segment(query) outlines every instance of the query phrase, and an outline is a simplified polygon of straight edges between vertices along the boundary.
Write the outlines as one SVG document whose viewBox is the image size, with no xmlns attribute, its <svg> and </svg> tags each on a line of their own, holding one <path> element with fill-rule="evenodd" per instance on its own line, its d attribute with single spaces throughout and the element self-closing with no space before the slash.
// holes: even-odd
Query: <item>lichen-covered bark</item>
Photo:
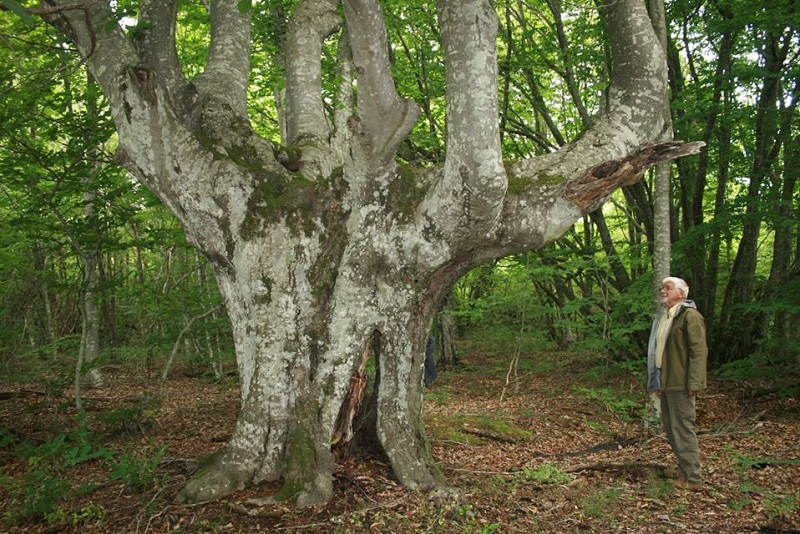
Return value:
<svg viewBox="0 0 800 534">
<path fill-rule="evenodd" d="M 439 0 L 437 4 L 447 75 L 447 156 L 445 164 L 412 170 L 394 164 L 396 149 L 414 126 L 418 107 L 396 92 L 379 2 L 374 0 L 337 0 L 301 0 L 287 26 L 285 123 L 285 146 L 256 134 L 245 111 L 251 17 L 233 0 L 211 2 L 211 52 L 204 73 L 190 82 L 181 73 L 174 38 L 176 2 L 142 2 L 143 29 L 134 40 L 114 24 L 109 3 L 92 0 L 51 0 L 40 12 L 75 43 L 110 102 L 119 137 L 118 161 L 159 196 L 183 223 L 189 239 L 212 263 L 231 323 L 241 386 L 241 412 L 231 441 L 188 481 L 179 498 L 190 503 L 212 499 L 263 480 L 283 480 L 279 498 L 292 498 L 302 504 L 321 504 L 332 496 L 332 438 L 348 434 L 335 427 L 339 418 L 354 379 L 379 338 L 375 425 L 370 427 L 402 484 L 421 491 L 445 486 L 432 461 L 422 423 L 422 350 L 438 298 L 468 269 L 484 261 L 543 246 L 562 235 L 580 216 L 599 205 L 616 187 L 637 179 L 648 165 L 687 153 L 671 146 L 651 146 L 664 126 L 661 104 L 667 83 L 662 53 L 641 0 L 616 0 L 605 3 L 614 66 L 607 107 L 580 139 L 545 157 L 504 163 L 497 121 L 496 15 L 489 0 Z M 323 41 L 343 27 L 339 61 L 341 80 L 334 114 L 328 115 L 322 99 L 320 59 Z"/>
<path fill-rule="evenodd" d="M 457 237 L 466 242 L 490 232 L 498 219 L 507 187 L 507 180 L 500 148 L 496 46 L 497 18 L 493 5 L 483 0 L 438 0 L 437 8 L 442 34 L 448 90 L 447 109 L 448 132 L 445 171 L 440 191 L 444 196 L 437 204 L 436 209 L 447 213 L 448 218 L 460 220 L 461 234 Z M 458 203 L 446 197 L 457 191 Z"/>
</svg>

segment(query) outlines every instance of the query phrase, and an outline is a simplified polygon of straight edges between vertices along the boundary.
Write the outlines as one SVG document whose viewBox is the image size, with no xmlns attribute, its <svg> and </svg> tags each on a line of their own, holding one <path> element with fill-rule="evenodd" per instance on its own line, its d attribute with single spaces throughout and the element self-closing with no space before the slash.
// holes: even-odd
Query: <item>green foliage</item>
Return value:
<svg viewBox="0 0 800 534">
<path fill-rule="evenodd" d="M 6 475 L 0 476 L 0 485 L 8 492 L 11 504 L 5 512 L 4 518 L 7 523 L 16 523 L 32 518 L 44 518 L 57 512 L 60 503 L 70 498 L 86 494 L 91 488 L 91 484 L 83 484 L 75 489 L 66 475 L 67 470 L 90 461 L 111 459 L 114 454 L 112 450 L 98 445 L 92 441 L 92 436 L 85 427 L 80 428 L 37 445 L 22 443 L 13 438 L 6 432 L 2 442 L 14 447 L 15 453 L 27 460 L 27 468 L 21 477 L 12 478 Z"/>
<path fill-rule="evenodd" d="M 614 514 L 614 507 L 618 502 L 622 493 L 621 488 L 602 488 L 578 500 L 578 503 L 581 509 L 589 516 L 601 516 Z"/>
<path fill-rule="evenodd" d="M 12 12 L 17 16 L 30 28 L 35 27 L 35 22 L 33 18 L 28 14 L 24 7 L 14 0 L 0 0 L 0 4 Z"/>
<path fill-rule="evenodd" d="M 75 510 L 66 510 L 60 506 L 50 513 L 46 514 L 45 519 L 49 524 L 66 524 L 75 527 L 87 522 L 101 522 L 105 516 L 106 510 L 102 505 L 91 502 L 90 503 Z"/>
<path fill-rule="evenodd" d="M 12 524 L 34 518 L 42 518 L 56 510 L 57 505 L 69 492 L 72 484 L 67 480 L 58 476 L 54 476 L 50 471 L 38 465 L 31 465 L 22 478 L 12 478 L 5 475 L 0 475 L 0 484 L 9 494 L 10 506 L 4 512 L 4 521 Z"/>
<path fill-rule="evenodd" d="M 730 508 L 739 511 L 755 505 L 760 501 L 762 509 L 766 511 L 768 518 L 773 522 L 779 523 L 792 516 L 800 507 L 800 494 L 796 492 L 792 493 L 785 493 L 775 489 L 765 488 L 753 482 L 750 475 L 754 469 L 758 470 L 768 466 L 793 465 L 800 465 L 800 459 L 792 458 L 785 459 L 781 458 L 757 457 L 739 451 L 733 447 L 727 445 L 725 449 L 729 454 L 734 467 L 740 478 L 740 482 L 737 490 L 741 496 L 730 500 L 727 504 Z"/>
<path fill-rule="evenodd" d="M 112 468 L 110 476 L 112 480 L 123 482 L 129 490 L 139 493 L 153 486 L 157 481 L 157 470 L 168 448 L 166 445 L 156 446 L 152 443 L 148 446 L 132 451 L 123 453 L 111 462 Z"/>
<path fill-rule="evenodd" d="M 0 277 L 5 281 L 0 288 L 0 361 L 9 372 L 3 376 L 24 379 L 46 373 L 45 365 L 65 357 L 70 368 L 80 348 L 82 303 L 89 251 L 97 258 L 98 284 L 94 291 L 100 313 L 102 342 L 105 349 L 125 348 L 130 354 L 169 354 L 178 331 L 191 319 L 221 302 L 213 276 L 204 259 L 191 249 L 177 220 L 162 206 L 159 200 L 112 161 L 116 145 L 114 127 L 107 103 L 79 65 L 79 58 L 63 47 L 56 34 L 43 25 L 23 30 L 17 18 L 1 17 L 0 22 L 0 59 L 5 69 L 0 77 L 3 104 L 0 109 Z M 185 347 L 187 360 L 210 366 L 219 358 L 230 359 L 230 326 L 221 313 L 194 324 L 195 333 L 202 333 L 206 339 Z M 186 30 L 209 20 L 206 8 L 182 2 L 178 41 L 186 44 L 186 73 L 205 61 L 208 33 Z M 122 1 L 114 6 L 117 17 L 136 17 L 136 7 Z M 151 370 L 160 363 L 151 359 L 141 369 Z"/>
<path fill-rule="evenodd" d="M 754 468 L 759 469 L 772 465 L 800 465 L 800 459 L 786 459 L 763 457 L 753 457 L 747 454 L 740 453 L 732 449 L 728 449 L 731 453 L 730 457 L 734 461 L 736 470 L 741 474 L 746 474 L 749 470 Z"/>
<path fill-rule="evenodd" d="M 448 393 L 444 391 L 438 391 L 434 392 L 426 391 L 424 395 L 425 402 L 431 402 L 439 406 L 445 406 L 447 403 L 450 397 Z"/>
<path fill-rule="evenodd" d="M 523 472 L 527 479 L 541 485 L 557 485 L 569 483 L 573 478 L 571 474 L 564 472 L 562 468 L 557 464 L 549 462 L 545 462 L 533 468 L 525 468 Z"/>
<path fill-rule="evenodd" d="M 763 502 L 769 519 L 773 521 L 777 521 L 788 520 L 800 507 L 800 493 L 788 494 L 776 494 L 770 493 L 765 497 Z"/>
<path fill-rule="evenodd" d="M 0 488 L 7 492 L 9 505 L 4 512 L 3 520 L 10 525 L 30 520 L 43 519 L 51 524 L 65 524 L 76 526 L 85 522 L 102 520 L 106 510 L 100 505 L 91 502 L 75 508 L 69 507 L 69 502 L 91 493 L 97 481 L 91 480 L 75 486 L 72 481 L 73 471 L 91 462 L 108 463 L 111 467 L 109 478 L 123 483 L 133 492 L 143 492 L 158 482 L 157 470 L 167 450 L 167 446 L 157 446 L 152 443 L 144 447 L 119 454 L 97 442 L 97 435 L 89 431 L 82 418 L 81 424 L 73 430 L 40 443 L 32 444 L 18 440 L 8 429 L 0 428 L 0 447 L 7 449 L 15 456 L 25 460 L 26 468 L 21 476 L 12 477 L 0 470 Z"/>
<path fill-rule="evenodd" d="M 649 499 L 661 500 L 670 495 L 673 491 L 673 487 L 669 480 L 667 480 L 649 471 L 645 488 L 645 494 Z"/>
<path fill-rule="evenodd" d="M 745 497 L 739 497 L 741 498 L 736 498 L 729 500 L 726 504 L 728 507 L 736 511 L 741 511 L 752 505 L 753 502 L 752 499 Z"/>
<path fill-rule="evenodd" d="M 639 278 L 622 293 L 616 293 L 604 280 L 609 276 L 604 271 L 610 268 L 605 259 L 598 255 L 576 256 L 573 248 L 553 246 L 545 251 L 507 258 L 472 270 L 459 281 L 454 291 L 457 305 L 453 313 L 462 332 L 479 326 L 486 330 L 486 338 L 511 336 L 526 340 L 527 346 L 520 346 L 521 350 L 535 350 L 554 343 L 561 347 L 569 346 L 605 355 L 613 361 L 624 361 L 641 354 L 652 316 L 652 289 L 645 277 Z M 588 280 L 576 280 L 576 272 L 587 276 Z M 576 284 L 583 292 L 579 299 L 575 292 Z M 530 340 L 538 340 L 538 346 L 531 346 Z"/>
<path fill-rule="evenodd" d="M 769 358 L 763 353 L 757 353 L 744 358 L 725 363 L 719 367 L 717 372 L 720 377 L 738 380 L 760 381 L 771 384 L 775 389 L 778 395 L 786 397 L 795 397 L 800 395 L 800 382 L 798 382 L 798 372 L 793 363 L 794 356 L 787 358 Z M 790 342 L 790 346 L 796 344 Z"/>
<path fill-rule="evenodd" d="M 639 402 L 614 392 L 609 388 L 602 387 L 598 388 L 591 388 L 583 386 L 575 386 L 575 390 L 586 398 L 593 401 L 598 402 L 604 406 L 608 412 L 623 421 L 631 421 L 642 415 L 643 405 Z"/>
</svg>

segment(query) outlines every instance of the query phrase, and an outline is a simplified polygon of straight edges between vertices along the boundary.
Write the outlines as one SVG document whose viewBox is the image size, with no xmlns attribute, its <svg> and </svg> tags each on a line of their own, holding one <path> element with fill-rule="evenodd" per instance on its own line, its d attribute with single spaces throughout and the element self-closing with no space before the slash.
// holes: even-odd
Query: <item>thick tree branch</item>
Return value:
<svg viewBox="0 0 800 534">
<path fill-rule="evenodd" d="M 329 128 L 324 111 L 322 99 L 321 66 L 322 45 L 324 40 L 339 28 L 341 22 L 336 10 L 338 2 L 334 0 L 302 0 L 298 6 L 289 23 L 285 54 L 286 68 L 286 108 L 287 144 L 294 144 L 303 138 L 310 139 L 317 138 L 321 132 L 328 132 Z"/>
<path fill-rule="evenodd" d="M 487 248 L 481 248 L 476 254 L 478 261 L 538 248 L 557 239 L 574 224 L 577 219 L 598 207 L 619 187 L 636 182 L 646 170 L 658 163 L 697 153 L 705 144 L 701 142 L 687 143 L 676 141 L 645 145 L 627 155 L 586 166 L 572 179 L 568 180 L 561 174 L 566 168 L 558 165 L 563 159 L 557 153 L 548 158 L 538 158 L 542 163 L 535 173 L 520 175 L 516 166 L 510 165 L 509 171 L 514 189 L 520 191 L 506 196 L 503 213 L 497 231 L 498 239 Z"/>
<path fill-rule="evenodd" d="M 663 52 L 643 3 L 639 0 L 610 0 L 602 5 L 607 14 L 607 32 L 612 50 L 614 70 L 606 108 L 580 138 L 551 154 L 508 164 L 508 173 L 519 193 L 507 197 L 497 231 L 500 239 L 487 254 L 500 250 L 506 253 L 537 248 L 559 237 L 582 215 L 595 208 L 616 188 L 635 181 L 649 165 L 641 147 L 646 147 L 660 139 L 666 126 L 663 113 L 664 95 L 667 85 L 667 75 Z M 694 152 L 694 147 L 683 153 L 668 151 L 662 154 L 656 150 L 649 156 L 665 161 Z"/>
<path fill-rule="evenodd" d="M 142 30 L 137 35 L 135 43 L 144 64 L 155 71 L 160 80 L 168 89 L 170 93 L 176 94 L 185 87 L 186 83 L 180 67 L 175 40 L 177 5 L 177 0 L 142 0 L 140 8 L 139 24 Z"/>
<path fill-rule="evenodd" d="M 348 125 L 355 112 L 354 67 L 348 38 L 344 31 L 339 40 L 339 52 L 337 68 L 337 74 L 339 81 L 337 88 L 336 107 L 334 113 L 334 135 L 331 140 L 331 145 L 335 153 L 343 154 L 347 152 L 347 147 L 352 136 L 352 132 Z"/>
<path fill-rule="evenodd" d="M 48 0 L 38 9 L 30 12 L 41 15 L 45 21 L 56 27 L 68 37 L 76 46 L 84 59 L 92 58 L 88 65 L 93 77 L 111 101 L 119 103 L 119 87 L 127 76 L 127 71 L 119 66 L 133 66 L 141 63 L 138 54 L 122 30 L 118 25 L 116 19 L 107 2 L 101 2 L 97 0 L 72 1 L 66 0 Z"/>
<path fill-rule="evenodd" d="M 613 69 L 611 73 L 612 82 L 609 99 L 609 111 L 614 112 L 623 107 L 630 113 L 651 114 L 654 106 L 662 110 L 667 88 L 667 66 L 665 54 L 642 0 L 603 0 L 601 4 L 606 13 L 607 30 L 611 51 Z"/>
<path fill-rule="evenodd" d="M 459 238 L 469 240 L 472 234 L 486 234 L 498 219 L 507 186 L 506 177 L 501 155 L 498 112 L 496 35 L 498 24 L 496 13 L 490 2 L 483 0 L 438 0 L 437 7 L 444 51 L 447 88 L 446 114 L 448 123 L 446 148 L 447 154 L 442 192 L 446 198 L 455 192 L 465 200 L 454 215 L 460 219 L 466 217 L 462 226 L 470 230 Z"/>
<path fill-rule="evenodd" d="M 215 0 L 211 5 L 211 42 L 206 70 L 197 78 L 195 84 L 202 94 L 213 94 L 217 97 L 223 96 L 234 113 L 240 117 L 247 117 L 247 92 L 250 70 L 251 19 L 249 10 L 243 13 L 238 8 L 239 0 Z"/>
<path fill-rule="evenodd" d="M 419 115 L 419 107 L 412 101 L 401 98 L 397 91 L 391 71 L 385 25 L 379 3 L 375 0 L 344 0 L 345 20 L 353 58 L 358 79 L 358 112 L 361 124 L 361 132 L 365 135 L 369 151 L 382 163 L 394 157 L 398 147 L 413 128 Z"/>
</svg>

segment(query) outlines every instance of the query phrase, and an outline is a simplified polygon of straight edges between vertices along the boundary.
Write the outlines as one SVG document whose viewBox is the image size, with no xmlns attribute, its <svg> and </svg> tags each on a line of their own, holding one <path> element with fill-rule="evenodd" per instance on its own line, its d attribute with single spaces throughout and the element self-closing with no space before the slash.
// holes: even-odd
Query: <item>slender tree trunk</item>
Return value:
<svg viewBox="0 0 800 534">
<path fill-rule="evenodd" d="M 785 290 L 785 285 L 789 280 L 793 258 L 793 235 L 799 229 L 792 223 L 792 214 L 798 213 L 798 206 L 795 202 L 797 181 L 800 173 L 800 135 L 792 139 L 791 135 L 794 116 L 797 109 L 797 99 L 800 95 L 800 79 L 795 85 L 794 96 L 788 108 L 782 111 L 784 118 L 781 129 L 781 137 L 783 141 L 784 164 L 779 175 L 783 178 L 773 185 L 770 212 L 774 218 L 774 232 L 772 262 L 765 298 L 778 301 Z M 773 319 L 774 329 L 772 337 L 775 348 L 771 351 L 778 355 L 779 359 L 784 360 L 791 352 L 793 345 L 791 341 L 794 333 L 790 331 L 791 313 L 780 308 L 775 314 Z"/>
<path fill-rule="evenodd" d="M 718 160 L 717 169 L 717 184 L 713 212 L 715 218 L 721 219 L 726 218 L 727 204 L 727 187 L 729 182 L 732 148 L 732 134 L 729 120 L 733 98 L 732 89 L 729 85 L 723 92 L 722 116 L 717 133 Z M 723 229 L 714 227 L 712 230 L 708 241 L 709 247 L 705 279 L 708 287 L 704 291 L 704 301 L 708 310 L 708 315 L 712 318 L 716 316 L 717 290 L 720 274 L 719 270 Z M 712 320 L 707 322 L 707 335 L 710 340 L 718 339 L 716 332 L 718 327 L 718 321 Z"/>
<path fill-rule="evenodd" d="M 436 341 L 436 360 L 437 366 L 446 367 L 454 367 L 459 365 L 459 359 L 457 345 L 457 327 L 454 317 L 448 312 L 453 310 L 454 304 L 452 290 L 449 290 L 443 300 L 435 323 Z"/>
<path fill-rule="evenodd" d="M 630 286 L 631 282 L 631 278 L 614 244 L 613 239 L 606 223 L 605 218 L 601 210 L 596 210 L 589 215 L 597 228 L 603 249 L 608 259 L 613 277 L 611 283 L 618 292 L 622 292 Z"/>
<path fill-rule="evenodd" d="M 97 216 L 97 193 L 92 190 L 95 176 L 85 176 L 83 180 L 87 191 L 84 195 L 84 216 L 93 232 L 93 238 L 88 246 L 84 246 L 76 241 L 74 246 L 82 260 L 84 271 L 84 280 L 82 290 L 82 312 L 83 322 L 82 347 L 84 352 L 83 357 L 78 360 L 91 366 L 85 378 L 85 385 L 90 388 L 101 387 L 103 383 L 103 377 L 99 369 L 93 365 L 100 355 L 101 343 L 100 334 L 101 320 L 100 307 L 98 303 L 99 271 L 102 259 L 101 250 L 102 231 Z M 87 99 L 88 112 L 93 116 L 98 116 L 96 97 Z M 93 148 L 87 156 L 90 161 L 98 162 L 97 148 Z M 91 87 L 97 87 L 90 74 L 87 78 L 87 84 Z"/>
<path fill-rule="evenodd" d="M 58 337 L 56 323 L 56 319 L 53 312 L 53 308 L 50 293 L 50 285 L 48 281 L 50 276 L 46 269 L 47 265 L 47 259 L 38 245 L 34 247 L 34 265 L 39 274 L 38 292 L 44 308 L 44 335 L 46 335 L 51 347 L 51 359 L 56 360 L 58 356 Z"/>
<path fill-rule="evenodd" d="M 655 166 L 654 173 L 654 221 L 655 225 L 653 265 L 653 306 L 654 312 L 662 305 L 660 295 L 658 290 L 664 277 L 669 276 L 671 272 L 671 208 L 672 204 L 671 191 L 671 165 L 668 161 Z M 663 0 L 647 0 L 648 11 L 666 60 L 668 48 L 667 27 Z M 668 96 L 665 92 L 662 96 L 665 128 L 660 139 L 669 140 L 673 138 L 672 122 L 670 112 L 670 104 Z"/>
<path fill-rule="evenodd" d="M 78 373 L 82 374 L 81 366 L 87 364 L 91 366 L 84 379 L 86 386 L 90 388 L 103 387 L 103 378 L 99 369 L 91 365 L 99 358 L 101 345 L 100 336 L 100 329 L 101 317 L 97 300 L 98 296 L 98 250 L 91 248 L 79 251 L 84 271 L 84 279 L 81 293 L 82 313 L 82 357 L 78 359 L 81 364 L 78 369 Z M 94 194 L 87 194 L 86 203 L 86 215 L 89 220 L 94 217 Z"/>
</svg>

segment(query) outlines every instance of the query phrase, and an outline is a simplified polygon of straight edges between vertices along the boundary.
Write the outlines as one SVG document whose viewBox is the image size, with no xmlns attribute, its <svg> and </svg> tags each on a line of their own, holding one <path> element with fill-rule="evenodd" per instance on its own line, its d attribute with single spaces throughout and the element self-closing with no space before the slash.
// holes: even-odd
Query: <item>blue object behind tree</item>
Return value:
<svg viewBox="0 0 800 534">
<path fill-rule="evenodd" d="M 430 387 L 430 386 L 438 376 L 438 372 L 435 359 L 435 338 L 432 334 L 428 340 L 425 353 L 424 368 L 424 383 L 425 387 Z"/>
</svg>

